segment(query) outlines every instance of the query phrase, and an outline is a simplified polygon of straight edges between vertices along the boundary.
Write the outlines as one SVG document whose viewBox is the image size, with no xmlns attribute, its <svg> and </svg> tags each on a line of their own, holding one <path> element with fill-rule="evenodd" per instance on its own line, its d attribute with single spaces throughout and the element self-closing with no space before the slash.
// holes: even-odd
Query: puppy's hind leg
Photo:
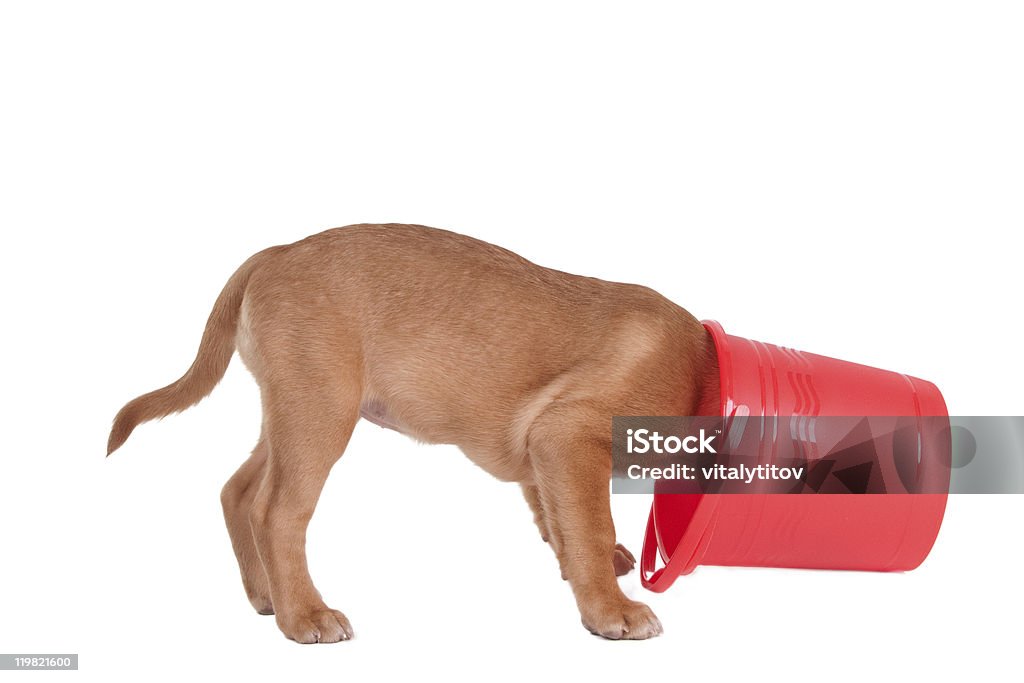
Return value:
<svg viewBox="0 0 1024 683">
<path fill-rule="evenodd" d="M 264 475 L 268 451 L 266 441 L 261 438 L 251 455 L 228 481 L 222 489 L 221 498 L 225 521 L 240 571 L 245 592 L 256 611 L 261 614 L 274 614 L 267 575 L 255 545 L 249 514 L 255 495 Z"/>
<path fill-rule="evenodd" d="M 301 643 L 336 642 L 352 638 L 353 631 L 345 615 L 326 606 L 309 575 L 305 549 L 307 527 L 329 472 L 344 450 L 359 416 L 360 389 L 356 372 L 339 379 L 336 368 L 318 364 L 296 372 L 281 370 L 267 374 L 275 379 L 261 386 L 264 406 L 264 427 L 269 449 L 265 475 L 254 498 L 250 516 L 255 542 L 267 574 L 278 626 L 287 637 Z"/>
</svg>

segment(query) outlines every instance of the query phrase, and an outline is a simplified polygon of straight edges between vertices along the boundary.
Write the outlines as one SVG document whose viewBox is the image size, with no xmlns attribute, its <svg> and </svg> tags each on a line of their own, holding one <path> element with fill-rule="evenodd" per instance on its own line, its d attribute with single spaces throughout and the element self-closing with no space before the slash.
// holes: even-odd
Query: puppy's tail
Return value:
<svg viewBox="0 0 1024 683">
<path fill-rule="evenodd" d="M 182 377 L 169 385 L 133 399 L 120 410 L 114 419 L 107 446 L 108 456 L 122 445 L 139 424 L 184 410 L 198 403 L 209 394 L 224 375 L 235 349 L 237 326 L 244 293 L 251 274 L 267 251 L 252 256 L 231 276 L 216 301 L 206 324 L 195 360 Z"/>
</svg>

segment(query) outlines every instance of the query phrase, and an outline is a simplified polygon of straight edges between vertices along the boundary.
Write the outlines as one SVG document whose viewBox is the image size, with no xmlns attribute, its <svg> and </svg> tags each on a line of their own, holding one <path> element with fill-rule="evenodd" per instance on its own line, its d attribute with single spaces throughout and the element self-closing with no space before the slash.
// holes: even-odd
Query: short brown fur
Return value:
<svg viewBox="0 0 1024 683">
<path fill-rule="evenodd" d="M 614 415 L 691 415 L 704 403 L 715 405 L 715 357 L 708 335 L 692 315 L 648 288 L 577 276 L 538 266 L 507 250 L 456 233 L 419 226 L 366 224 L 335 229 L 255 254 L 233 274 L 214 305 L 192 367 L 175 383 L 130 401 L 116 416 L 108 443 L 108 454 L 120 447 L 138 424 L 185 409 L 206 397 L 222 377 L 235 349 L 260 386 L 263 410 L 262 435 L 251 456 L 222 489 L 225 518 L 248 598 L 260 613 L 274 613 L 283 634 L 299 642 L 336 642 L 354 635 L 345 615 L 326 606 L 308 574 L 304 534 L 327 476 L 361 416 L 425 442 L 456 444 L 477 464 L 500 479 L 520 483 L 543 539 L 550 543 L 575 595 L 584 626 L 603 637 L 639 639 L 661 634 L 661 624 L 646 605 L 627 599 L 615 578 L 633 568 L 635 558 L 615 540 L 608 489 L 611 468 L 609 419 Z"/>
</svg>

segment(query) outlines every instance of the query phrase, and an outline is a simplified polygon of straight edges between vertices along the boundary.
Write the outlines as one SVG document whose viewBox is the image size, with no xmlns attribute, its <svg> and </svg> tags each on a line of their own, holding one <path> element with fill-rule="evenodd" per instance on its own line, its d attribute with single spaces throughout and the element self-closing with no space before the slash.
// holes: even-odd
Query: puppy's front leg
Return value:
<svg viewBox="0 0 1024 683">
<path fill-rule="evenodd" d="M 562 406 L 541 416 L 529 431 L 529 451 L 544 513 L 551 525 L 557 526 L 559 542 L 555 547 L 564 574 L 573 589 L 584 626 L 593 633 L 612 639 L 645 639 L 662 633 L 661 623 L 645 604 L 628 599 L 618 586 L 614 562 L 617 549 L 609 499 L 609 484 L 611 473 L 611 447 L 609 438 L 596 436 L 607 431 L 607 420 L 582 420 L 571 408 Z"/>
<path fill-rule="evenodd" d="M 540 498 L 540 491 L 536 485 L 528 484 L 520 484 L 525 499 L 534 515 L 534 520 L 543 541 L 549 543 L 561 564 L 564 554 L 559 552 L 560 539 L 557 535 L 559 529 L 552 522 L 545 513 Z M 622 576 L 630 572 L 635 566 L 635 558 L 630 551 L 621 544 L 616 543 L 613 564 L 616 576 Z M 567 574 L 564 566 L 560 566 L 562 578 L 567 579 Z"/>
</svg>

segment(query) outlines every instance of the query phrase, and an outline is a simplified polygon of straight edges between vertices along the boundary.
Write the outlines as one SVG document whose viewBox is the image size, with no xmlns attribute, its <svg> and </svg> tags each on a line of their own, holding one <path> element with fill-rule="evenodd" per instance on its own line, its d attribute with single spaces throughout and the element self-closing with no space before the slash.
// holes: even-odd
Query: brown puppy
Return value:
<svg viewBox="0 0 1024 683">
<path fill-rule="evenodd" d="M 426 442 L 454 444 L 498 479 L 519 482 L 544 540 L 550 543 L 572 588 L 586 629 L 608 638 L 642 639 L 661 634 L 662 626 L 647 605 L 627 599 L 614 578 L 632 568 L 634 557 L 616 542 L 610 510 L 611 417 L 615 415 L 693 415 L 702 399 L 714 404 L 718 397 L 701 396 L 706 377 L 714 376 L 716 363 L 710 340 L 696 318 L 650 289 L 577 276 L 541 267 L 499 247 L 447 231 L 409 225 L 358 225 L 326 231 L 287 246 L 272 247 L 253 256 L 235 272 L 214 304 L 192 367 L 175 383 L 130 401 L 115 417 L 107 454 L 119 448 L 138 424 L 188 408 L 209 394 L 223 375 L 235 349 L 260 386 L 263 410 L 262 435 L 252 454 L 222 490 L 224 515 L 249 599 L 260 614 L 274 613 L 284 635 L 302 643 L 342 641 L 353 636 L 347 617 L 325 605 L 307 570 L 304 534 L 325 481 L 361 416 Z"/>
</svg>

